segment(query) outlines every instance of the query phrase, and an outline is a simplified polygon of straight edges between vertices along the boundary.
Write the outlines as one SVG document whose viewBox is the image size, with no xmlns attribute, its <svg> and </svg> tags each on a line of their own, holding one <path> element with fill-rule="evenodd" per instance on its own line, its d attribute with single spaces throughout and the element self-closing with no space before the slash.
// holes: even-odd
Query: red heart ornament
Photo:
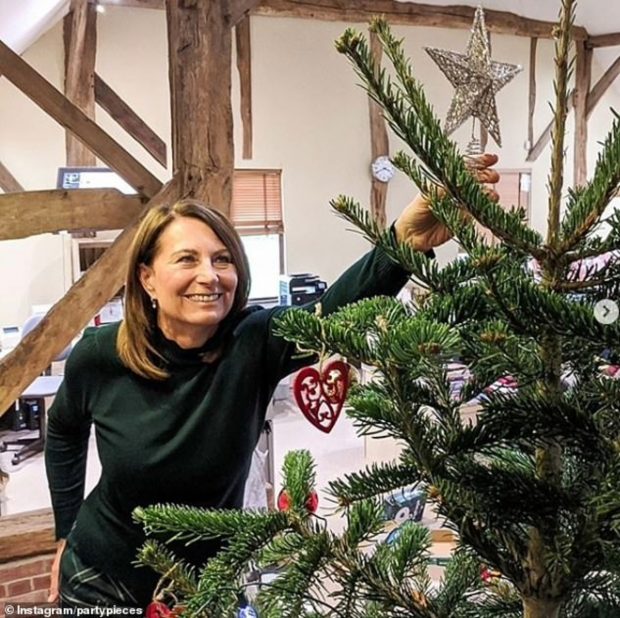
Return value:
<svg viewBox="0 0 620 618">
<path fill-rule="evenodd" d="M 293 389 L 294 395 L 298 406 L 306 418 L 316 427 L 327 434 L 332 430 L 339 416 L 347 394 L 349 382 L 349 366 L 344 361 L 336 360 L 328 363 L 323 369 L 321 373 L 313 367 L 306 367 L 299 371 L 295 378 Z"/>
</svg>

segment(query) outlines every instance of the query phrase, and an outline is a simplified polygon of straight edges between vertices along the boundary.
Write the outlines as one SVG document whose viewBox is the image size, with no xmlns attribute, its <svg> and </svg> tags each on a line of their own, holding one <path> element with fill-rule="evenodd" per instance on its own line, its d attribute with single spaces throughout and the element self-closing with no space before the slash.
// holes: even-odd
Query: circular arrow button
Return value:
<svg viewBox="0 0 620 618">
<path fill-rule="evenodd" d="M 617 303 L 609 299 L 603 299 L 594 305 L 594 316 L 597 321 L 602 324 L 609 325 L 615 322 L 618 318 L 620 314 L 620 310 Z"/>
</svg>

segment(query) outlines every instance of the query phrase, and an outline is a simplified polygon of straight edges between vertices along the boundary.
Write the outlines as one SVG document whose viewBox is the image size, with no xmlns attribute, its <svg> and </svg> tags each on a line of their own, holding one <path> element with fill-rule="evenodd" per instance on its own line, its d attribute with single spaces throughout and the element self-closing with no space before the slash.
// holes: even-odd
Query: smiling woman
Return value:
<svg viewBox="0 0 620 618">
<path fill-rule="evenodd" d="M 238 280 L 237 271 L 230 252 L 211 228 L 199 219 L 188 217 L 180 217 L 172 222 L 164 231 L 159 239 L 157 251 L 151 264 L 140 264 L 140 278 L 156 312 L 158 326 L 165 336 L 183 348 L 198 347 L 206 342 L 229 312 L 233 304 Z"/>
<path fill-rule="evenodd" d="M 251 285 L 249 265 L 240 238 L 231 223 L 216 210 L 206 208 L 197 201 L 184 200 L 172 206 L 163 206 L 148 213 L 136 235 L 129 266 L 126 293 L 126 316 L 118 332 L 118 354 L 128 367 L 144 377 L 158 379 L 167 378 L 167 374 L 156 360 L 157 354 L 151 345 L 155 327 L 182 348 L 195 348 L 205 343 L 230 313 L 235 314 L 245 307 Z"/>
<path fill-rule="evenodd" d="M 172 503 L 219 509 L 240 508 L 253 452 L 264 424 L 267 408 L 276 386 L 284 376 L 313 362 L 313 357 L 298 358 L 295 345 L 276 335 L 274 324 L 289 307 L 246 307 L 250 286 L 249 266 L 239 237 L 230 222 L 220 213 L 195 201 L 188 200 L 151 210 L 139 226 L 131 252 L 125 290 L 125 316 L 122 322 L 87 330 L 67 361 L 64 379 L 48 417 L 46 463 L 59 545 L 52 575 L 51 601 L 60 596 L 63 607 L 123 606 L 144 608 L 151 600 L 159 577 L 155 572 L 133 566 L 138 549 L 145 541 L 145 532 L 132 518 L 133 509 L 156 503 Z M 348 304 L 374 295 L 396 295 L 408 279 L 408 273 L 376 247 L 347 270 L 320 298 L 322 315 L 327 315 Z M 405 210 L 392 229 L 395 236 L 424 252 L 449 236 L 432 214 L 425 199 L 419 197 Z M 191 565 L 200 567 L 222 547 L 216 538 L 208 543 L 171 543 L 171 549 Z M 98 484 L 84 501 L 84 476 L 90 427 L 94 424 L 102 475 Z M 315 302 L 298 309 L 315 312 Z"/>
</svg>

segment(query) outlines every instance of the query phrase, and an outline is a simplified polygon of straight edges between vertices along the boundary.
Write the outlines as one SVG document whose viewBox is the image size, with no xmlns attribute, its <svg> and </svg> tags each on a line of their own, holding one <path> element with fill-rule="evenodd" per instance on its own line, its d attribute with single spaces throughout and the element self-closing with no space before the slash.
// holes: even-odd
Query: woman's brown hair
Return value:
<svg viewBox="0 0 620 618">
<path fill-rule="evenodd" d="M 233 316 L 244 308 L 248 299 L 251 281 L 248 261 L 240 237 L 228 219 L 218 211 L 192 199 L 185 199 L 170 205 L 164 205 L 150 210 L 140 224 L 133 242 L 130 255 L 125 287 L 125 316 L 119 328 L 116 345 L 121 361 L 133 372 L 145 378 L 160 380 L 166 379 L 169 375 L 156 360 L 161 359 L 161 355 L 153 344 L 153 337 L 156 327 L 156 318 L 151 299 L 142 286 L 140 279 L 140 268 L 142 264 L 150 266 L 159 249 L 159 244 L 162 233 L 172 221 L 183 216 L 200 220 L 212 229 L 229 251 L 237 271 L 238 281 L 233 304 L 227 318 Z"/>
</svg>

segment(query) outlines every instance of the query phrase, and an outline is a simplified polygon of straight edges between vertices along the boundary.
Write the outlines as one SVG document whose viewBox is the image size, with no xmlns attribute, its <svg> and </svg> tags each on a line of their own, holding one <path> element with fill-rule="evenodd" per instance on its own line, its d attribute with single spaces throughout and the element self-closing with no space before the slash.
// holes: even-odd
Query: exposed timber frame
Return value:
<svg viewBox="0 0 620 618">
<path fill-rule="evenodd" d="M 575 117 L 574 144 L 574 186 L 584 186 L 587 180 L 587 152 L 588 118 L 587 106 L 591 80 L 592 66 L 592 49 L 587 47 L 584 41 L 576 41 L 576 61 L 574 101 Z"/>
<path fill-rule="evenodd" d="M 96 26 L 97 14 L 95 5 L 86 0 L 72 0 L 70 13 L 64 18 L 63 29 L 65 48 L 65 96 L 90 119 L 95 120 L 95 103 L 94 84 L 96 49 Z M 96 158 L 93 152 L 71 132 L 67 130 L 66 137 L 66 166 L 80 166 L 91 167 L 96 165 Z"/>
<path fill-rule="evenodd" d="M 6 193 L 10 193 L 24 191 L 24 189 L 19 182 L 6 167 L 1 161 L 0 164 L 0 188 Z"/>
<path fill-rule="evenodd" d="M 95 102 L 103 109 L 163 167 L 167 168 L 167 148 L 165 143 L 135 112 L 99 75 L 95 72 Z"/>
<path fill-rule="evenodd" d="M 620 73 L 620 55 L 601 77 L 588 93 L 586 105 L 586 118 L 589 118 L 595 107 L 616 78 Z M 553 124 L 551 121 L 544 130 L 528 154 L 526 161 L 530 162 L 535 161 L 542 152 L 550 140 Z M 574 97 L 570 97 L 568 103 L 568 111 L 570 112 L 574 105 Z"/>
<path fill-rule="evenodd" d="M 65 230 L 79 232 L 86 229 L 107 230 L 123 229 L 139 216 L 144 206 L 144 200 L 138 196 L 127 196 L 115 189 L 81 189 L 61 190 L 31 191 L 0 195 L 0 240 L 24 238 L 37 234 L 59 232 Z"/>
</svg>

